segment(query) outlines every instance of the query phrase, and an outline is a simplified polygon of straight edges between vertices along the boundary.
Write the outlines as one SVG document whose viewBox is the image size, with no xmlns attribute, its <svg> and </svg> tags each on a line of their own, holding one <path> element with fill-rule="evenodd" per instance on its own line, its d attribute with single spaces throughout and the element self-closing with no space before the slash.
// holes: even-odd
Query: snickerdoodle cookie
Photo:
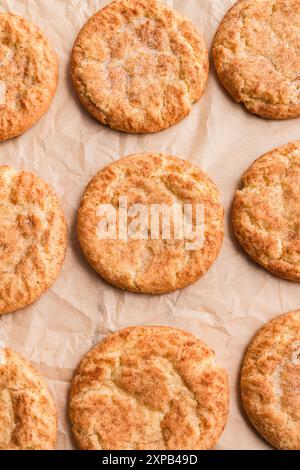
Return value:
<svg viewBox="0 0 300 470">
<path fill-rule="evenodd" d="M 10 13 L 0 13 L 0 123 L 0 142 L 17 136 L 23 133 L 31 127 L 45 114 L 49 107 L 56 90 L 58 78 L 58 63 L 56 55 L 51 45 L 38 27 L 26 19 Z"/>
<path fill-rule="evenodd" d="M 240 243 L 245 250 L 254 260 L 272 273 L 279 277 L 294 281 L 300 282 L 300 149 L 300 140 L 276 149 L 260 157 L 243 176 L 243 188 L 236 193 L 233 208 L 233 223 L 234 231 Z"/>
<path fill-rule="evenodd" d="M 261 329 L 255 337 L 247 352 L 242 369 L 241 386 L 243 405 L 252 423 L 258 431 L 270 444 L 279 449 L 290 450 L 300 450 L 300 309 L 279 317 L 269 323 Z"/>
<path fill-rule="evenodd" d="M 73 379 L 71 392 L 70 417 L 76 442 L 81 449 L 96 450 L 153 450 L 210 449 L 215 446 L 223 431 L 226 424 L 229 404 L 229 390 L 227 372 L 215 363 L 213 351 L 201 341 L 188 332 L 166 327 L 136 327 L 126 329 L 116 333 L 100 343 L 84 357 Z"/>
<path fill-rule="evenodd" d="M 58 200 L 56 196 L 46 183 L 33 174 L 23 171 L 19 171 L 7 166 L 0 166 L 0 314 L 12 312 L 22 308 L 34 302 L 44 291 L 50 287 L 58 275 L 65 255 L 67 237 L 66 222 Z"/>
<path fill-rule="evenodd" d="M 15 352 L 9 349 L 0 349 L 0 450 L 51 450 L 55 448 L 57 433 L 57 414 L 56 407 L 50 394 L 44 382 L 37 371 L 30 365 L 28 361 Z"/>
<path fill-rule="evenodd" d="M 235 100 L 244 104 L 249 111 L 265 118 L 274 119 L 285 119 L 300 116 L 300 30 L 299 26 L 300 18 L 300 0 L 239 0 L 226 15 L 220 25 L 213 44 L 213 55 L 216 69 L 222 83 Z"/>
<path fill-rule="evenodd" d="M 160 154 L 140 154 L 127 157 L 113 163 L 97 173 L 86 189 L 79 208 L 77 229 L 80 243 L 85 256 L 91 265 L 102 277 L 115 286 L 132 291 L 151 294 L 158 294 L 182 288 L 194 282 L 206 272 L 214 262 L 222 245 L 224 229 L 224 211 L 219 202 L 219 191 L 210 178 L 192 163 L 171 156 Z"/>
<path fill-rule="evenodd" d="M 203 93 L 207 82 L 209 65 L 207 49 L 203 39 L 191 22 L 175 11 L 155 0 L 120 0 L 111 3 L 93 16 L 82 29 L 75 43 L 73 51 L 72 72 L 74 86 L 83 105 L 97 120 L 117 130 L 135 133 L 157 132 L 175 124 L 189 114 L 193 104 L 199 100 Z"/>
</svg>

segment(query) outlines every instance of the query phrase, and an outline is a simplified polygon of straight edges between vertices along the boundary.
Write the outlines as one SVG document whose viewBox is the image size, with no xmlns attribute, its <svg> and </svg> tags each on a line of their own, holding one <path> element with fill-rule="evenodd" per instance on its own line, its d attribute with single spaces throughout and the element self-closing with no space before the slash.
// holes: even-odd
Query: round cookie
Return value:
<svg viewBox="0 0 300 470">
<path fill-rule="evenodd" d="M 31 127 L 45 114 L 49 107 L 56 90 L 58 78 L 58 63 L 56 55 L 52 47 L 39 28 L 29 21 L 19 16 L 9 13 L 0 13 L 0 28 L 1 32 L 0 43 L 0 111 L 1 115 L 0 126 L 0 142 L 20 135 Z"/>
<path fill-rule="evenodd" d="M 274 447 L 283 450 L 300 450 L 300 310 L 298 310 L 281 316 L 270 322 L 258 332 L 248 350 L 244 360 L 241 377 L 241 391 L 244 408 L 250 420 L 259 433 Z"/>
<path fill-rule="evenodd" d="M 95 14 L 82 29 L 74 45 L 72 65 L 72 75 L 75 88 L 84 107 L 99 121 L 117 130 L 134 133 L 144 133 L 155 132 L 168 128 L 181 120 L 189 114 L 193 104 L 201 98 L 207 82 L 209 65 L 207 48 L 203 39 L 191 22 L 187 20 L 180 14 L 155 0 L 122 0 L 113 2 Z"/>
<path fill-rule="evenodd" d="M 224 230 L 224 212 L 219 202 L 219 191 L 207 175 L 191 163 L 171 156 L 160 154 L 142 154 L 126 157 L 113 163 L 97 173 L 87 187 L 82 199 L 78 214 L 77 230 L 81 247 L 89 263 L 108 282 L 122 289 L 149 294 L 160 294 L 182 288 L 194 282 L 208 270 L 215 260 L 222 245 Z M 156 216 L 152 209 L 156 204 L 163 215 L 163 207 L 178 207 L 181 215 L 186 215 L 184 204 L 189 204 L 193 209 L 193 236 L 179 239 L 170 223 L 170 238 L 160 225 L 157 239 L 152 229 Z M 130 234 L 130 224 L 134 218 L 131 211 L 137 203 L 146 207 L 148 225 L 144 239 L 129 235 L 127 241 L 120 236 L 121 198 L 125 198 L 128 211 L 128 222 L 125 230 Z M 98 227 L 108 215 L 99 213 L 99 208 L 107 205 L 115 211 L 118 226 L 115 235 L 99 236 Z M 203 209 L 203 216 L 195 220 L 196 207 Z M 170 221 L 175 223 L 175 217 L 171 213 Z"/>
<path fill-rule="evenodd" d="M 213 56 L 216 70 L 222 83 L 235 100 L 244 104 L 247 110 L 264 118 L 275 119 L 285 119 L 300 116 L 300 31 L 299 27 L 300 15 L 300 0 L 240 0 L 226 14 L 217 31 L 213 45 Z"/>
<path fill-rule="evenodd" d="M 23 171 L 19 171 L 7 166 L 0 166 L 0 307 L 0 315 L 18 310 L 32 303 L 52 285 L 58 275 L 65 256 L 67 237 L 67 232 L 65 219 L 57 197 L 46 183 L 33 174 Z"/>
<path fill-rule="evenodd" d="M 300 194 L 299 190 L 300 180 L 300 140 L 276 149 L 260 157 L 243 176 L 243 188 L 236 193 L 233 208 L 233 225 L 234 231 L 242 247 L 254 260 L 275 275 L 282 278 L 299 282 L 300 278 Z"/>
<path fill-rule="evenodd" d="M 9 349 L 0 349 L 0 450 L 51 450 L 55 447 L 57 435 L 57 413 L 55 405 L 51 396 L 43 380 L 35 369 L 30 364 L 30 363 L 15 352 Z"/>
<path fill-rule="evenodd" d="M 74 436 L 79 448 L 86 450 L 153 450 L 210 449 L 215 446 L 226 425 L 229 405 L 229 390 L 227 372 L 215 364 L 213 351 L 190 333 L 167 327 L 133 327 L 115 333 L 92 349 L 83 359 L 72 381 L 70 405 L 70 417 Z"/>
</svg>

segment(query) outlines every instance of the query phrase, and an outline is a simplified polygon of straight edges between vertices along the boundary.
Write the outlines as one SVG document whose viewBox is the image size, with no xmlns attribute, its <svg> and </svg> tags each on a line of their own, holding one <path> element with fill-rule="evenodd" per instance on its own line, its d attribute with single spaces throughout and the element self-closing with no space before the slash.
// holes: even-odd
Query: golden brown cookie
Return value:
<svg viewBox="0 0 300 470">
<path fill-rule="evenodd" d="M 95 450 L 152 450 L 211 449 L 216 445 L 226 425 L 229 405 L 229 390 L 227 372 L 215 364 L 214 352 L 201 341 L 188 332 L 166 327 L 134 327 L 117 332 L 100 343 L 84 357 L 73 379 L 70 404 L 70 418 L 75 439 L 80 449 Z"/>
<path fill-rule="evenodd" d="M 56 90 L 58 78 L 58 63 L 56 55 L 52 47 L 46 38 L 34 24 L 19 16 L 9 13 L 0 13 L 0 117 L 0 142 L 17 136 L 23 133 L 31 127 L 45 114 L 49 107 Z"/>
<path fill-rule="evenodd" d="M 121 0 L 113 2 L 94 15 L 82 29 L 74 45 L 72 65 L 72 75 L 75 88 L 84 107 L 99 121 L 117 130 L 135 133 L 156 132 L 167 128 L 177 123 L 189 114 L 193 104 L 201 98 L 207 82 L 209 65 L 207 49 L 203 39 L 191 22 L 187 20 L 180 14 L 155 0 Z"/>
<path fill-rule="evenodd" d="M 243 176 L 243 188 L 236 193 L 233 208 L 233 223 L 234 231 L 240 243 L 247 253 L 258 263 L 275 275 L 282 278 L 299 282 L 300 276 L 300 140 L 276 149 L 260 157 Z"/>
<path fill-rule="evenodd" d="M 84 254 L 91 265 L 102 277 L 115 286 L 132 291 L 151 294 L 158 294 L 182 288 L 194 282 L 208 270 L 215 260 L 222 245 L 224 230 L 224 218 L 223 209 L 219 202 L 219 191 L 207 175 L 191 163 L 171 156 L 160 154 L 141 154 L 127 157 L 113 163 L 97 173 L 88 186 L 83 196 L 79 210 L 77 227 L 79 239 Z M 169 240 L 161 225 L 156 239 L 151 227 L 157 219 L 152 209 L 156 204 L 163 215 L 163 207 L 179 208 L 180 215 L 185 214 L 182 220 L 187 222 L 185 204 L 189 204 L 193 209 L 193 236 L 180 238 L 170 224 Z M 145 239 L 135 238 L 135 232 L 125 239 L 119 229 L 122 207 L 120 203 L 125 196 L 128 215 L 126 233 L 130 234 L 130 224 L 134 219 L 132 210 L 135 204 L 142 204 L 148 215 Z M 109 215 L 98 211 L 104 205 L 108 205 L 116 211 L 117 229 L 113 235 L 108 231 L 107 237 L 100 237 L 98 230 L 104 219 L 108 220 Z M 203 216 L 195 220 L 197 207 L 203 208 Z M 164 219 L 176 223 L 172 212 L 170 217 Z"/>
<path fill-rule="evenodd" d="M 243 404 L 246 412 L 252 423 L 258 431 L 270 444 L 279 449 L 286 450 L 300 450 L 300 310 L 298 310 L 281 316 L 270 322 L 258 332 L 248 350 L 244 360 L 241 378 L 241 389 Z"/>
<path fill-rule="evenodd" d="M 299 26 L 300 18 L 300 0 L 239 0 L 225 16 L 218 29 L 213 46 L 213 55 L 216 70 L 222 83 L 235 100 L 244 104 L 247 110 L 264 118 L 275 119 L 285 119 L 300 116 L 300 30 Z"/>
<path fill-rule="evenodd" d="M 55 446 L 57 434 L 57 413 L 55 405 L 51 396 L 44 382 L 37 371 L 30 365 L 28 361 L 15 352 L 9 349 L 0 349 L 0 450 L 52 450 Z"/>
<path fill-rule="evenodd" d="M 52 285 L 58 275 L 65 256 L 67 237 L 67 232 L 65 219 L 57 197 L 46 183 L 33 174 L 23 171 L 19 171 L 7 166 L 0 166 L 0 302 L 0 314 L 12 312 L 22 308 L 32 303 Z"/>
</svg>

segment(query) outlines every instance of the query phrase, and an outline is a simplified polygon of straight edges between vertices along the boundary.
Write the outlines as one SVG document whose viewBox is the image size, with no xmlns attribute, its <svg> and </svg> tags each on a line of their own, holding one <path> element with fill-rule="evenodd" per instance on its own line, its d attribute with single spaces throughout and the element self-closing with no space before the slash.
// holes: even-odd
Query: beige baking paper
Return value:
<svg viewBox="0 0 300 470">
<path fill-rule="evenodd" d="M 51 184 L 61 198 L 69 226 L 69 243 L 67 255 L 61 274 L 54 286 L 36 303 L 23 311 L 0 317 L 0 340 L 29 359 L 45 377 L 60 410 L 58 449 L 74 448 L 66 415 L 71 376 L 82 356 L 96 343 L 110 333 L 130 325 L 167 325 L 189 330 L 214 348 L 219 362 L 229 370 L 231 386 L 231 409 L 227 427 L 218 445 L 217 449 L 264 449 L 269 447 L 248 424 L 241 410 L 238 391 L 239 369 L 245 348 L 255 331 L 278 314 L 300 307 L 299 285 L 277 279 L 249 261 L 233 239 L 230 224 L 230 209 L 234 193 L 240 182 L 241 175 L 258 156 L 275 147 L 299 138 L 299 119 L 282 122 L 267 121 L 249 114 L 241 107 L 233 102 L 218 82 L 212 66 L 206 92 L 200 103 L 195 105 L 190 116 L 173 128 L 154 135 L 126 135 L 111 130 L 94 121 L 81 107 L 71 86 L 69 66 L 72 46 L 79 29 L 92 14 L 109 2 L 98 0 L 2 0 L 0 10 L 19 14 L 38 24 L 49 37 L 60 58 L 60 76 L 59 87 L 50 111 L 34 128 L 19 138 L 0 144 L 0 164 L 8 164 L 34 172 Z M 165 152 L 193 161 L 211 176 L 220 188 L 226 212 L 226 235 L 222 251 L 216 263 L 205 277 L 189 288 L 167 295 L 150 297 L 123 292 L 110 286 L 101 280 L 86 263 L 80 251 L 75 232 L 76 212 L 84 187 L 97 170 L 125 155 L 144 151 Z M 229 0 L 177 0 L 166 2 L 194 21 L 210 46 L 220 20 L 233 2 Z"/>
</svg>

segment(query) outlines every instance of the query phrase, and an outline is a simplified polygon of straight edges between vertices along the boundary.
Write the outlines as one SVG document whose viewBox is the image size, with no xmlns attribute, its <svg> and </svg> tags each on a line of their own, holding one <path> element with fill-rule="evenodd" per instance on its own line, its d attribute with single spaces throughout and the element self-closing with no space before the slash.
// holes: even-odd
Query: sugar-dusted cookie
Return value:
<svg viewBox="0 0 300 470">
<path fill-rule="evenodd" d="M 300 116 L 300 30 L 299 26 L 300 18 L 300 0 L 239 0 L 229 11 L 225 16 L 218 29 L 213 45 L 213 55 L 216 70 L 222 83 L 235 100 L 244 104 L 249 111 L 265 118 L 274 119 L 285 119 Z"/>
<path fill-rule="evenodd" d="M 171 156 L 160 154 L 140 154 L 127 157 L 113 163 L 97 173 L 84 192 L 78 214 L 77 230 L 83 253 L 91 265 L 102 277 L 115 286 L 132 291 L 150 294 L 160 294 L 188 286 L 204 275 L 214 262 L 221 248 L 224 232 L 224 212 L 219 200 L 219 191 L 209 177 L 192 163 Z M 110 208 L 117 227 L 115 231 L 108 231 L 105 237 L 98 228 L 109 220 L 109 214 L 103 209 Z M 146 221 L 145 228 L 138 220 L 143 208 L 146 212 Z M 133 222 L 143 227 L 141 231 L 130 231 Z M 120 219 L 125 210 L 128 216 L 124 224 Z M 160 221 L 157 232 L 152 227 L 158 220 Z M 164 231 L 163 227 L 169 223 L 170 231 Z M 166 215 L 165 208 L 170 208 L 170 214 Z M 174 225 L 183 230 L 175 230 Z M 135 218 L 133 211 L 137 209 Z M 124 200 L 126 206 L 122 207 Z"/>
<path fill-rule="evenodd" d="M 9 349 L 0 349 L 0 450 L 51 450 L 55 448 L 57 433 L 57 414 L 56 407 L 50 394 L 44 382 L 37 371 L 30 365 L 28 361 L 15 352 Z"/>
<path fill-rule="evenodd" d="M 67 231 L 64 215 L 57 197 L 46 183 L 33 174 L 25 171 L 19 171 L 7 166 L 0 166 L 0 303 L 0 315 L 18 310 L 32 303 L 51 286 L 57 277 L 64 259 L 67 241 Z"/>
<path fill-rule="evenodd" d="M 279 277 L 294 281 L 300 282 L 300 149 L 300 140 L 274 150 L 260 157 L 246 172 L 243 177 L 243 188 L 236 193 L 233 208 L 233 225 L 234 231 L 241 245 L 254 260 L 272 273 Z"/>
<path fill-rule="evenodd" d="M 201 341 L 188 332 L 166 327 L 133 327 L 118 332 L 101 342 L 84 357 L 73 379 L 71 392 L 70 417 L 75 440 L 81 449 L 92 450 L 198 450 L 214 448 L 226 425 L 229 405 L 229 390 L 227 372 L 215 363 L 213 351 Z"/>
<path fill-rule="evenodd" d="M 250 420 L 260 434 L 273 446 L 282 450 L 300 450 L 300 309 L 278 317 L 263 327 L 256 335 L 248 350 L 244 360 L 241 379 L 241 391 L 244 408 Z"/>
<path fill-rule="evenodd" d="M 193 104 L 199 100 L 203 93 L 207 82 L 209 65 L 207 49 L 204 40 L 193 24 L 178 13 L 156 0 L 122 0 L 113 2 L 94 15 L 82 29 L 75 43 L 73 51 L 72 72 L 74 86 L 83 105 L 96 119 L 114 129 L 135 133 L 157 132 L 175 124 L 189 114 Z"/>
<path fill-rule="evenodd" d="M 31 127 L 45 114 L 49 107 L 56 90 L 58 78 L 58 63 L 56 55 L 50 43 L 37 26 L 26 19 L 10 13 L 0 13 L 0 136 L 0 142 L 17 136 L 23 133 Z"/>
</svg>

